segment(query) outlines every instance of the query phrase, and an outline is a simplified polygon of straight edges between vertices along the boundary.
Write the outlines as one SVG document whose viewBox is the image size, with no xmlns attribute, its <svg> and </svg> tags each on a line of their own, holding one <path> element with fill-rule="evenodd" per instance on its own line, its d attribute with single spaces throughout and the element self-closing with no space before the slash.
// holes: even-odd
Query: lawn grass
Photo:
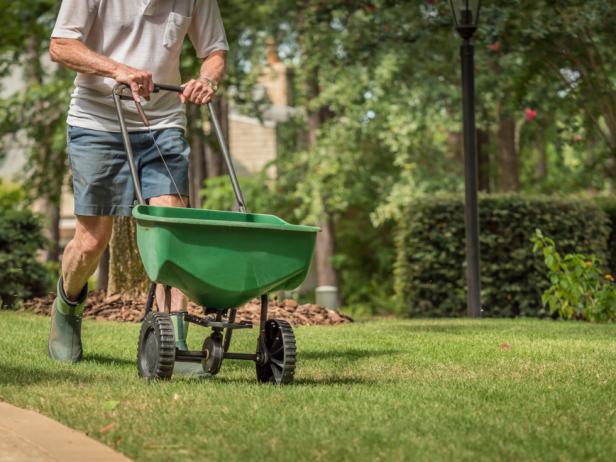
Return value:
<svg viewBox="0 0 616 462">
<path fill-rule="evenodd" d="M 137 460 L 196 460 L 229 461 L 266 460 L 360 460 L 616 460 L 616 326 L 532 320 L 433 320 L 375 321 L 337 327 L 297 327 L 299 359 L 295 385 L 283 387 L 257 385 L 252 363 L 227 361 L 216 378 L 203 380 L 181 378 L 165 383 L 145 383 L 136 377 L 135 352 L 139 325 L 104 322 L 84 322 L 85 362 L 75 365 L 56 364 L 46 358 L 47 318 L 0 311 L 0 399 L 22 407 L 34 409 L 84 432 Z M 257 332 L 242 332 L 236 338 L 234 351 L 249 351 L 254 349 Z M 191 328 L 191 346 L 198 347 L 206 331 Z"/>
</svg>

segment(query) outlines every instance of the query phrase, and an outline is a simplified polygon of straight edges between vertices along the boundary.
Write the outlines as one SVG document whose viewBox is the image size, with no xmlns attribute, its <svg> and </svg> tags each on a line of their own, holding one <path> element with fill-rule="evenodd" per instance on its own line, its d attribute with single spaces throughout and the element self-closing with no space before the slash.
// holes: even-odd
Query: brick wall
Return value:
<svg viewBox="0 0 616 462">
<path fill-rule="evenodd" d="M 231 151 L 238 175 L 247 175 L 253 173 L 260 172 L 268 162 L 275 160 L 276 156 L 276 127 L 275 123 L 266 121 L 262 123 L 257 119 L 235 114 L 230 114 L 229 119 L 229 142 Z M 268 173 L 272 176 L 276 175 L 273 167 Z"/>
</svg>

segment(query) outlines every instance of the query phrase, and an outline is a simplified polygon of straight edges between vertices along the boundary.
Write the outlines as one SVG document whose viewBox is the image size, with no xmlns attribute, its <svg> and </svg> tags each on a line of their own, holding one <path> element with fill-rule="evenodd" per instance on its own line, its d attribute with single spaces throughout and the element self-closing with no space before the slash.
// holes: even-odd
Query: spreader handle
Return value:
<svg viewBox="0 0 616 462">
<path fill-rule="evenodd" d="M 116 109 L 119 123 L 123 140 L 127 155 L 129 167 L 139 204 L 145 205 L 146 203 L 143 196 L 139 179 L 138 172 L 135 165 L 132 147 L 130 141 L 122 109 L 121 99 L 125 99 L 127 97 L 123 93 L 125 89 L 130 89 L 127 85 L 118 83 L 114 86 L 112 94 Z"/>
<path fill-rule="evenodd" d="M 246 213 L 246 207 L 245 200 L 240 187 L 228 147 L 225 139 L 213 104 L 211 101 L 208 105 L 212 123 L 227 167 L 238 207 L 242 213 Z M 154 86 L 154 92 L 158 92 L 162 90 L 183 93 L 183 87 L 178 85 L 156 84 Z"/>
<path fill-rule="evenodd" d="M 154 84 L 154 92 L 156 93 L 162 90 L 165 91 L 169 91 L 173 92 L 182 93 L 183 91 L 183 87 L 178 85 L 158 84 Z"/>
<path fill-rule="evenodd" d="M 121 106 L 121 99 L 133 100 L 132 96 L 125 95 L 124 91 L 131 88 L 127 85 L 119 83 L 114 86 L 112 94 L 116 108 L 122 136 L 127 154 L 130 171 L 132 176 L 138 200 L 140 204 L 145 204 L 142 192 L 137 170 L 134 163 L 133 152 Z M 246 207 L 244 197 L 242 193 L 228 147 L 226 142 L 213 104 L 209 101 L 208 108 L 210 113 L 211 119 L 227 168 L 238 207 L 241 213 L 246 213 Z M 183 91 L 183 87 L 176 85 L 158 84 L 154 84 L 154 92 L 165 91 L 169 91 L 181 93 Z M 150 125 L 139 102 L 135 102 L 138 111 L 146 126 Z"/>
</svg>

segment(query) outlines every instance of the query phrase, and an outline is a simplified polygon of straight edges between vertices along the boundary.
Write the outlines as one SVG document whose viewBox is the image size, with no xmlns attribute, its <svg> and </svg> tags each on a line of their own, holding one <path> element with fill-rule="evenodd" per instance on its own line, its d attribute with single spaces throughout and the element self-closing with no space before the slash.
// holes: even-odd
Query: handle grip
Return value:
<svg viewBox="0 0 616 462">
<path fill-rule="evenodd" d="M 143 122 L 145 126 L 149 126 L 149 122 L 141 105 L 138 101 L 135 101 L 132 96 L 125 93 L 126 90 L 130 91 L 130 87 L 125 84 L 119 83 L 114 86 L 113 90 L 113 94 L 117 95 L 121 100 L 134 101 L 137 110 L 139 115 Z M 178 85 L 158 84 L 154 84 L 154 93 L 160 92 L 161 90 L 182 93 L 184 88 Z"/>
<path fill-rule="evenodd" d="M 162 90 L 165 91 L 169 91 L 173 92 L 182 93 L 183 91 L 183 87 L 178 85 L 158 84 L 154 84 L 154 92 L 156 93 Z"/>
<path fill-rule="evenodd" d="M 124 93 L 126 91 L 130 92 L 130 87 L 125 84 L 118 83 L 114 87 L 113 92 L 119 95 L 120 99 L 125 100 L 132 101 L 133 99 L 132 95 Z M 161 91 L 169 91 L 173 92 L 182 93 L 183 91 L 183 87 L 179 85 L 159 84 L 154 83 L 154 93 L 157 93 Z"/>
</svg>

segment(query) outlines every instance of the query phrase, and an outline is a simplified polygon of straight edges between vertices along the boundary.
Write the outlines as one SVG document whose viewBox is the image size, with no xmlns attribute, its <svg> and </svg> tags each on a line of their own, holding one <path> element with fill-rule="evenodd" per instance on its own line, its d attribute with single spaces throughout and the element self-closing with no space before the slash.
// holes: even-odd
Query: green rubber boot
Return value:
<svg viewBox="0 0 616 462">
<path fill-rule="evenodd" d="M 186 340 L 189 323 L 184 318 L 184 313 L 171 313 L 171 318 L 174 329 L 174 333 L 176 344 L 176 348 L 184 351 L 188 351 Z"/>
<path fill-rule="evenodd" d="M 77 302 L 72 302 L 68 300 L 63 288 L 62 278 L 60 278 L 57 287 L 57 296 L 54 302 L 52 310 L 52 318 L 48 344 L 48 351 L 49 357 L 57 361 L 70 362 L 79 362 L 82 358 L 81 325 L 82 315 L 87 295 L 87 285 L 83 288 L 81 293 Z"/>
<path fill-rule="evenodd" d="M 176 341 L 176 349 L 184 351 L 188 351 L 186 340 L 189 324 L 184 317 L 185 312 L 175 313 L 170 315 L 174 329 L 174 334 Z M 195 378 L 200 379 L 209 377 L 211 375 L 203 371 L 202 363 L 183 362 L 179 361 L 175 363 L 173 372 L 175 376 L 181 376 L 189 378 Z"/>
</svg>

